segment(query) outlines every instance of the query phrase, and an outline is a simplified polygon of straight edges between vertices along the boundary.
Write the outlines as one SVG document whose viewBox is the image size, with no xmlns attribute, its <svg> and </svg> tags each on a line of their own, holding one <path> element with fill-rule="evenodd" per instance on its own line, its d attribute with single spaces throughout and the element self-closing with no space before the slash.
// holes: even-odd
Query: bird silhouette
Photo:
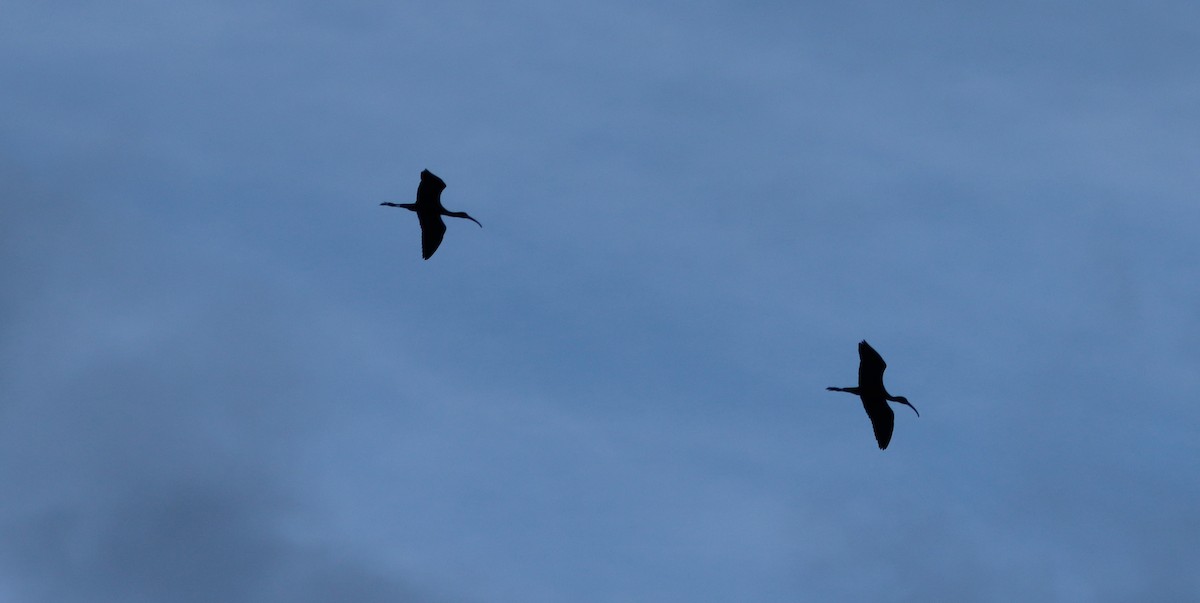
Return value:
<svg viewBox="0 0 1200 603">
<path fill-rule="evenodd" d="M 878 445 L 881 450 L 886 449 L 892 437 L 894 422 L 894 414 L 887 402 L 891 401 L 907 405 L 919 416 L 919 412 L 904 397 L 892 396 L 887 392 L 883 384 L 883 375 L 887 365 L 879 354 L 864 340 L 858 344 L 860 360 L 858 386 L 848 388 L 828 387 L 827 390 L 851 393 L 860 396 L 864 408 L 871 422 Z"/>
<path fill-rule="evenodd" d="M 415 203 L 399 203 L 384 202 L 380 205 L 409 209 L 417 214 L 422 234 L 422 258 L 428 260 L 438 248 L 447 230 L 441 216 L 446 216 L 469 219 L 482 227 L 479 222 L 464 212 L 450 212 L 441 205 L 440 196 L 446 185 L 443 180 L 427 170 L 422 170 Z"/>
</svg>

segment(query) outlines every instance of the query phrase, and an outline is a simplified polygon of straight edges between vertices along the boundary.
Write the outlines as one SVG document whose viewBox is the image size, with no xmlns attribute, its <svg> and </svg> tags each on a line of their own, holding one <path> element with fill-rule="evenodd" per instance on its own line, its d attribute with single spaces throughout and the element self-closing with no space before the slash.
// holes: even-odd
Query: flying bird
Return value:
<svg viewBox="0 0 1200 603">
<path fill-rule="evenodd" d="M 380 205 L 409 209 L 417 214 L 422 234 L 422 258 L 428 260 L 438 248 L 447 230 L 441 216 L 446 216 L 469 219 L 482 227 L 479 222 L 464 212 L 450 212 L 441 205 L 440 196 L 446 185 L 443 180 L 427 170 L 422 170 L 415 203 L 399 203 L 384 202 Z"/>
<path fill-rule="evenodd" d="M 889 395 L 883 384 L 883 374 L 887 365 L 879 354 L 864 340 L 858 344 L 860 360 L 858 386 L 848 388 L 828 387 L 827 390 L 851 393 L 860 396 L 864 408 L 871 422 L 878 445 L 881 450 L 886 449 L 892 437 L 894 422 L 894 414 L 887 401 L 896 402 L 909 406 L 919 417 L 919 412 L 903 397 Z"/>
</svg>

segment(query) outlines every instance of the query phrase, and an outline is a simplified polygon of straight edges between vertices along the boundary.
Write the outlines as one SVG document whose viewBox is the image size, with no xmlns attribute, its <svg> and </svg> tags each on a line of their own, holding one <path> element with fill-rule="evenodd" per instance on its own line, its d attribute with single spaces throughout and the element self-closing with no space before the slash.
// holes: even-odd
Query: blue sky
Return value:
<svg viewBox="0 0 1200 603">
<path fill-rule="evenodd" d="M 1200 9 L 1193 3 L 1014 2 L 999 7 L 929 2 L 745 3 L 232 3 L 0 3 L 0 484 L 0 599 L 19 601 L 290 601 L 549 602 L 878 600 L 1194 601 L 1200 592 L 1197 504 L 1200 500 L 1200 286 L 1197 282 Z M 868 339 L 889 362 L 888 388 L 916 404 L 921 418 L 899 408 L 892 446 L 880 453 L 858 401 L 823 389 L 855 383 L 858 340 Z M 485 228 L 454 219 L 436 256 L 422 262 L 415 216 L 377 204 L 410 200 L 423 168 L 446 180 L 445 206 L 477 217 Z"/>
</svg>

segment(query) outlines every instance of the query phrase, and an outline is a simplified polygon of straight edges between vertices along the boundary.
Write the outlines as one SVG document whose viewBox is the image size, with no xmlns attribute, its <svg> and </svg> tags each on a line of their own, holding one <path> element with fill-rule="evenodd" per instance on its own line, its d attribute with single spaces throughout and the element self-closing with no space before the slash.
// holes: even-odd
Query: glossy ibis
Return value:
<svg viewBox="0 0 1200 603">
<path fill-rule="evenodd" d="M 858 386 L 848 388 L 828 387 L 827 390 L 851 393 L 860 396 L 864 408 L 872 424 L 878 445 L 881 450 L 886 449 L 892 436 L 894 421 L 894 414 L 887 401 L 897 402 L 909 406 L 919 417 L 919 412 L 903 397 L 889 395 L 883 384 L 883 375 L 887 365 L 879 354 L 864 340 L 858 344 L 860 360 Z"/>
<path fill-rule="evenodd" d="M 385 202 L 380 205 L 409 209 L 417 214 L 422 234 L 422 255 L 425 260 L 429 259 L 439 247 L 446 231 L 442 216 L 464 218 L 472 221 L 482 227 L 479 222 L 464 212 L 450 212 L 441 205 L 440 196 L 446 185 L 443 180 L 427 170 L 422 170 L 421 181 L 418 187 L 415 203 L 397 203 Z"/>
</svg>

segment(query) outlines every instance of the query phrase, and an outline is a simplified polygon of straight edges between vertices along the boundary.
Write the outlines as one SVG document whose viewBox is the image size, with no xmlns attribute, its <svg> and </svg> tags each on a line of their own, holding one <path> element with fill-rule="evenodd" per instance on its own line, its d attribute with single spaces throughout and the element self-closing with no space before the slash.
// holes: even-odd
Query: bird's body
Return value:
<svg viewBox="0 0 1200 603">
<path fill-rule="evenodd" d="M 891 396 L 886 390 L 883 384 L 883 374 L 887 366 L 880 355 L 864 340 L 859 343 L 858 348 L 860 357 L 859 376 L 859 386 L 849 388 L 827 387 L 831 391 L 840 391 L 858 395 L 871 422 L 880 449 L 886 449 L 891 439 L 894 425 L 894 414 L 887 401 L 905 404 L 920 414 L 904 397 Z"/>
<path fill-rule="evenodd" d="M 447 230 L 441 216 L 457 217 L 471 220 L 481 227 L 479 222 L 464 212 L 449 212 L 441 205 L 440 196 L 446 185 L 443 180 L 427 170 L 422 170 L 421 181 L 418 187 L 415 203 L 395 203 L 385 202 L 380 205 L 409 209 L 417 214 L 422 234 L 422 257 L 428 260 L 438 248 Z"/>
</svg>

